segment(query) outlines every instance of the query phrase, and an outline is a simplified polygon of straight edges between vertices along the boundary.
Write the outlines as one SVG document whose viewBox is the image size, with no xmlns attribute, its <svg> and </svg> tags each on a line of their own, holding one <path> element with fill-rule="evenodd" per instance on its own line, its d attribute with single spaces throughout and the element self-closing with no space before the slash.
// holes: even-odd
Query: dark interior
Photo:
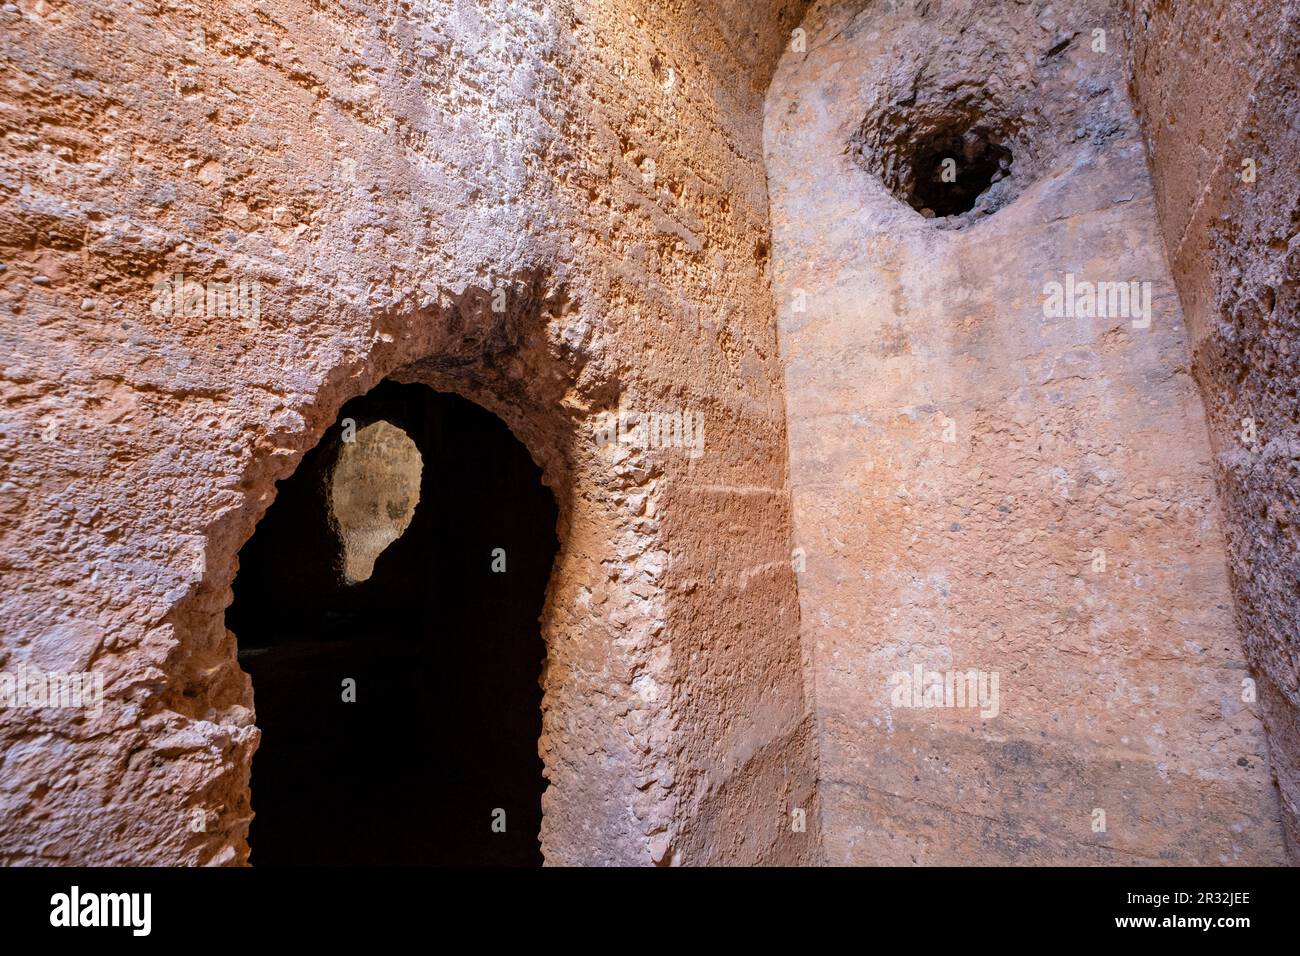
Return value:
<svg viewBox="0 0 1300 956">
<path fill-rule="evenodd" d="M 1013 159 L 1010 150 L 978 134 L 968 133 L 943 135 L 918 145 L 913 163 L 916 178 L 910 204 L 919 211 L 928 208 L 939 218 L 963 214 L 974 208 L 978 200 L 994 183 L 1009 174 Z M 955 163 L 955 180 L 950 182 L 943 181 L 943 164 L 945 159 L 953 159 Z"/>
<path fill-rule="evenodd" d="M 556 504 L 531 457 L 500 419 L 470 401 L 421 386 L 386 382 L 344 406 L 336 423 L 290 477 L 279 483 L 276 499 L 242 551 L 227 623 L 238 639 L 240 664 L 252 677 L 261 742 L 252 767 L 251 861 L 254 865 L 333 864 L 540 865 L 542 765 L 536 749 L 541 729 L 540 673 L 545 652 L 538 621 L 556 549 Z M 420 498 L 410 525 L 379 557 L 369 580 L 349 585 L 341 573 L 341 545 L 329 519 L 329 480 L 348 417 L 360 428 L 380 418 L 404 430 L 423 455 Z M 506 549 L 506 573 L 493 572 L 492 552 Z M 343 702 L 343 681 L 356 680 L 355 703 Z M 505 810 L 505 833 L 493 832 L 494 810 Z"/>
</svg>

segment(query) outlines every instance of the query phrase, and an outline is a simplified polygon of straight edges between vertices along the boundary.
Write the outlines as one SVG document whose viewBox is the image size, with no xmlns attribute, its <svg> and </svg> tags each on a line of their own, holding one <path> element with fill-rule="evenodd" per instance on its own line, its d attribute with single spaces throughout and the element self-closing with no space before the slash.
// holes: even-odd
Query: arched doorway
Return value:
<svg viewBox="0 0 1300 956">
<path fill-rule="evenodd" d="M 240 664 L 252 677 L 261 743 L 252 768 L 252 864 L 540 864 L 542 765 L 536 749 L 541 726 L 541 667 L 545 652 L 538 621 L 556 548 L 556 504 L 527 451 L 500 419 L 470 401 L 418 385 L 386 381 L 343 407 L 335 424 L 278 489 L 276 500 L 242 551 L 227 621 L 238 640 Z"/>
</svg>

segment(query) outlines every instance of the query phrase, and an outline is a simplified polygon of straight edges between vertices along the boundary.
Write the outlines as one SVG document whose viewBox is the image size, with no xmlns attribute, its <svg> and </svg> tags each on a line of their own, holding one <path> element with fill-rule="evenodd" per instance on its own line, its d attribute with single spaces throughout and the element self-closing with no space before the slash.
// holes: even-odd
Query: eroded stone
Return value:
<svg viewBox="0 0 1300 956">
<path fill-rule="evenodd" d="M 332 518 L 337 528 L 342 549 L 343 573 L 349 582 L 355 583 L 367 580 L 373 572 L 375 561 L 389 545 L 398 539 L 410 524 L 419 501 L 422 461 L 418 448 L 405 432 L 385 421 L 377 421 L 357 429 L 354 440 L 342 442 L 331 478 L 330 501 Z"/>
</svg>

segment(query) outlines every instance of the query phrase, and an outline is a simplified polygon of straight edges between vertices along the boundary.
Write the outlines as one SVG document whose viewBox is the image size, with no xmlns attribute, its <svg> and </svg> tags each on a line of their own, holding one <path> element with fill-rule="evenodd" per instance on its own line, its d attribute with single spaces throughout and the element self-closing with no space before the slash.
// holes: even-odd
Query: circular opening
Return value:
<svg viewBox="0 0 1300 956">
<path fill-rule="evenodd" d="M 952 104 L 925 102 L 901 104 L 896 102 L 871 112 L 851 139 L 850 149 L 861 166 L 878 177 L 891 194 L 942 228 L 960 229 L 990 215 L 1011 202 L 1023 187 L 1023 170 L 1019 168 L 1010 143 L 1021 145 L 1015 121 L 1005 121 L 978 103 L 967 102 Z"/>
<path fill-rule="evenodd" d="M 997 185 L 1009 177 L 1014 157 L 1008 148 L 992 141 L 978 131 L 971 130 L 960 136 L 945 134 L 917 146 L 911 165 L 913 172 L 911 188 L 903 198 L 915 209 L 928 218 L 942 218 L 960 215 L 976 209 L 986 197 L 991 200 L 997 198 L 990 194 Z"/>
</svg>

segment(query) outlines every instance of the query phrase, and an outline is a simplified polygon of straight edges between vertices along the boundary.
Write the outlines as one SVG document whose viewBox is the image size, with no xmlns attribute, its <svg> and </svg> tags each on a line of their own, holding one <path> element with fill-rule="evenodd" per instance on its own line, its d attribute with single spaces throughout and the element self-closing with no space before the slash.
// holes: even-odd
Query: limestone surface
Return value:
<svg viewBox="0 0 1300 956">
<path fill-rule="evenodd" d="M 255 700 L 224 619 L 240 550 L 285 478 L 351 399 L 389 377 L 459 393 L 499 415 L 529 449 L 559 503 L 559 551 L 540 628 L 547 643 L 540 750 L 548 779 L 540 844 L 549 864 L 804 863 L 818 858 L 815 770 L 799 634 L 780 367 L 767 274 L 769 240 L 761 142 L 762 91 L 802 4 L 732 2 L 685 8 L 620 0 L 508 0 L 413 2 L 23 0 L 0 8 L 0 406 L 0 542 L 5 590 L 0 606 L 0 670 L 29 664 L 104 675 L 103 715 L 49 708 L 0 715 L 0 863 L 237 864 L 247 861 L 251 758 L 258 741 Z M 617 409 L 704 415 L 706 451 L 596 442 L 596 424 Z"/>
<path fill-rule="evenodd" d="M 0 6 L 0 676 L 40 669 L 102 681 L 102 707 L 0 707 L 0 864 L 245 865 L 258 703 L 225 619 L 241 551 L 287 478 L 353 399 L 389 379 L 459 394 L 499 417 L 528 450 L 558 505 L 558 548 L 542 615 L 542 854 L 549 865 L 937 864 L 1279 864 L 1300 846 L 1299 406 L 1296 396 L 1300 4 L 1293 0 L 700 0 L 15 0 Z M 341 572 L 358 579 L 409 519 L 419 472 L 397 435 L 362 428 L 359 448 L 341 451 L 332 518 L 354 549 Z"/>
<path fill-rule="evenodd" d="M 767 96 L 765 139 L 772 210 L 774 281 L 786 378 L 796 536 L 809 554 L 800 589 L 804 635 L 813 659 L 826 861 L 844 864 L 1280 863 L 1282 847 L 1266 744 L 1237 631 L 1204 417 L 1191 374 L 1183 313 L 1163 252 L 1140 129 L 1126 94 L 1122 20 L 1107 3 L 817 4 L 806 19 L 807 52 L 786 52 Z M 942 159 L 954 157 L 958 181 L 985 157 L 988 143 L 1013 156 L 971 211 L 939 218 L 907 202 L 920 178 L 942 176 Z M 1063 309 L 1059 300 L 1088 284 L 1110 283 L 1089 309 Z M 916 143 L 945 146 L 920 169 Z"/>
</svg>

